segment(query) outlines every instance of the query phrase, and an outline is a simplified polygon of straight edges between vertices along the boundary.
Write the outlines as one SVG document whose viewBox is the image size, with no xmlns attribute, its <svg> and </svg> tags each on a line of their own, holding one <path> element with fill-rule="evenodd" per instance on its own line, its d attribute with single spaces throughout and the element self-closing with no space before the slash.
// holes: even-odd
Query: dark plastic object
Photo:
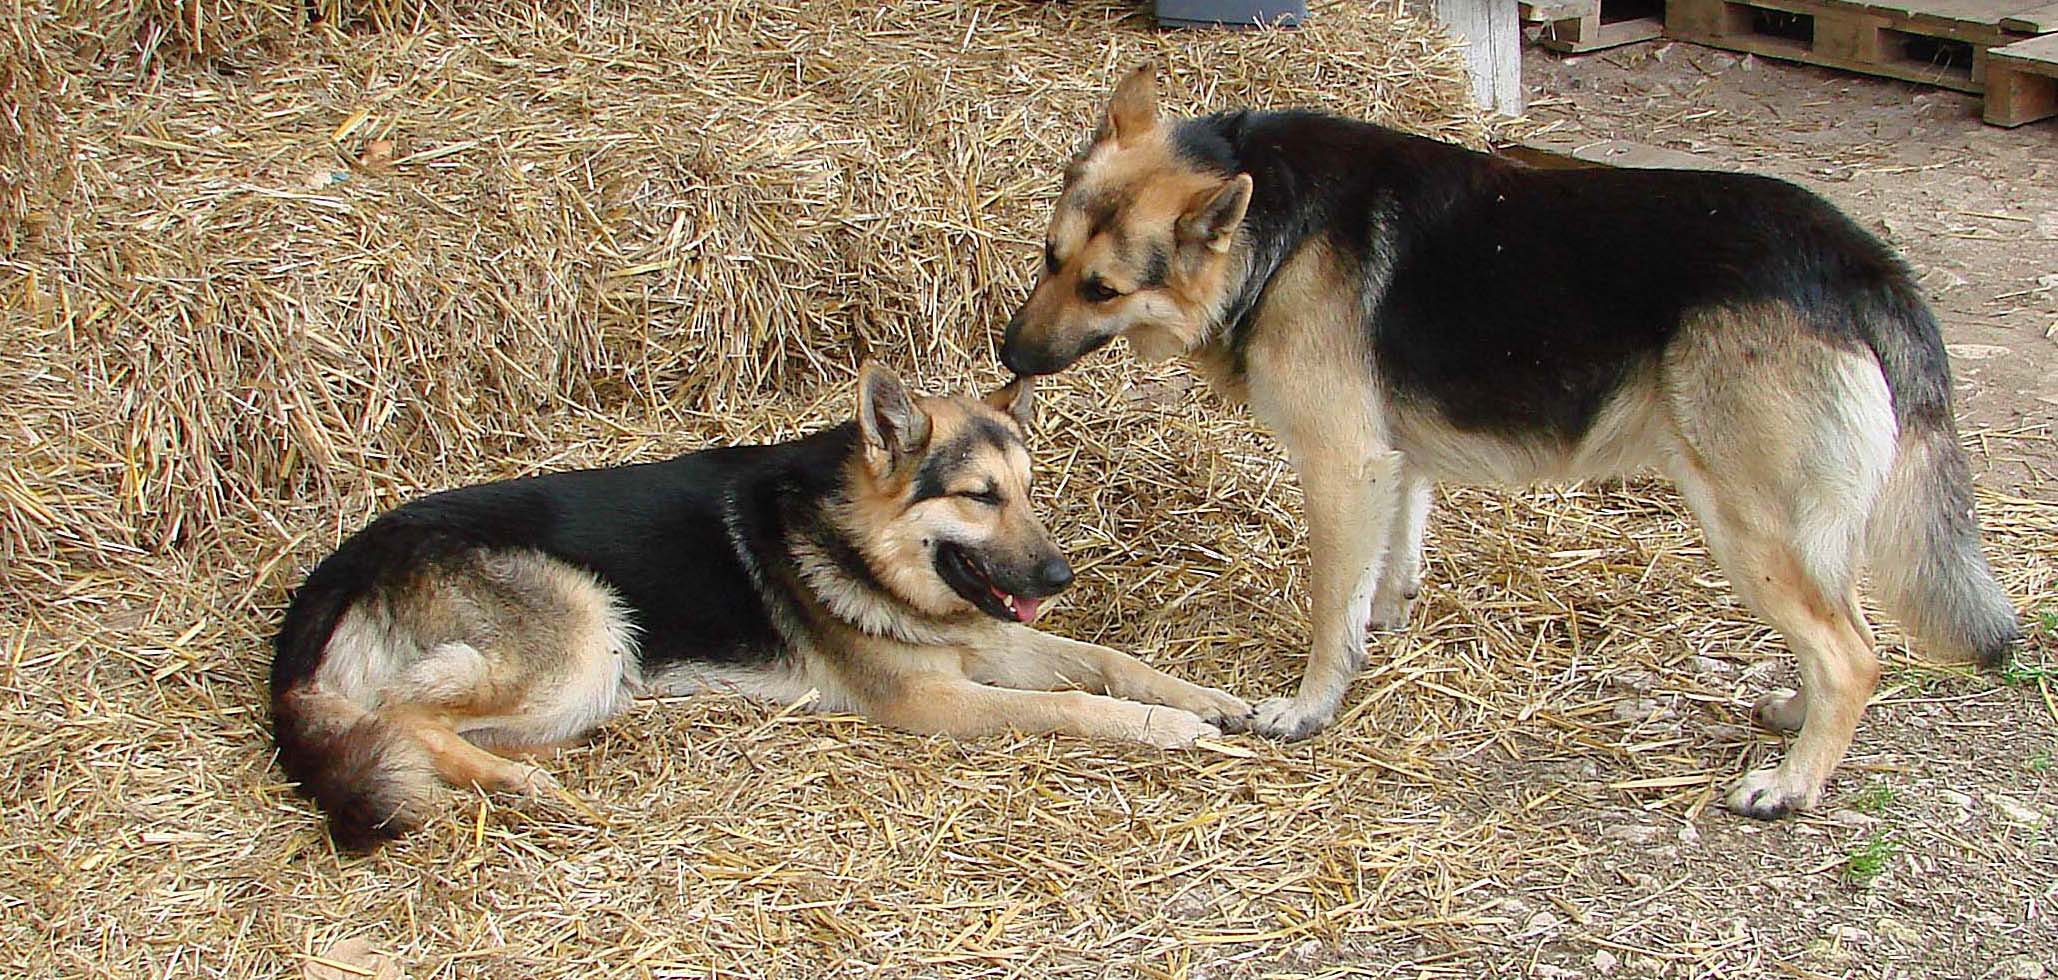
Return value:
<svg viewBox="0 0 2058 980">
<path fill-rule="evenodd" d="M 1308 16 L 1305 0 L 1155 0 L 1155 13 L 1159 26 L 1170 28 L 1230 27 L 1249 28 L 1265 25 L 1296 27 Z"/>
</svg>

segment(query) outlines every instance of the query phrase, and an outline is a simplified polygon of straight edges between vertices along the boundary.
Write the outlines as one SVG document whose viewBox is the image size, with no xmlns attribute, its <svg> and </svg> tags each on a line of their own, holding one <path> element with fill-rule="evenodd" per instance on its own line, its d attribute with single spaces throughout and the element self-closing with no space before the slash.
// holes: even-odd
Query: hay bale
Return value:
<svg viewBox="0 0 2058 980">
<path fill-rule="evenodd" d="M 33 234 L 32 214 L 39 220 L 52 197 L 59 191 L 63 156 L 56 151 L 59 129 L 47 95 L 58 87 L 45 55 L 44 24 L 26 14 L 22 0 L 0 0 L 0 111 L 0 172 L 0 254 L 12 255 L 20 251 Z"/>
<path fill-rule="evenodd" d="M 1302 32 L 1158 34 L 1126 5 L 904 3 L 763 3 L 683 17 L 663 5 L 513 5 L 399 34 L 314 33 L 235 74 L 169 62 L 113 99 L 62 85 L 46 92 L 75 146 L 79 180 L 46 231 L 54 246 L 25 271 L 38 310 L 8 342 L 41 366 L 13 382 L 44 440 L 25 448 L 25 486 L 59 486 L 7 520 L 10 554 L 104 561 L 109 554 L 221 541 L 220 529 L 291 508 L 361 517 L 378 497 L 505 472 L 500 462 L 627 419 L 692 432 L 703 418 L 764 415 L 774 397 L 842 385 L 859 357 L 874 351 L 931 382 L 993 376 L 992 332 L 1025 290 L 1055 176 L 1119 71 L 1151 57 L 1166 65 L 1170 91 L 1193 106 L 1313 104 L 1477 143 L 1480 117 L 1465 101 L 1461 62 L 1430 29 L 1386 5 L 1332 4 Z M 64 5 L 58 11 L 105 21 L 101 34 L 165 32 L 164 6 Z M 238 38 L 276 28 L 288 5 L 236 4 Z"/>
</svg>

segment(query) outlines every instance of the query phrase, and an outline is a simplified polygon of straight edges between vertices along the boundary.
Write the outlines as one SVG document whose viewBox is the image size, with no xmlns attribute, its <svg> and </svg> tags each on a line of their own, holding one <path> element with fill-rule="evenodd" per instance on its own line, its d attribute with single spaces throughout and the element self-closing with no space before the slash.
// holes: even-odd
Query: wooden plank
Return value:
<svg viewBox="0 0 2058 980">
<path fill-rule="evenodd" d="M 2058 34 L 2050 34 L 2023 40 L 2009 45 L 1992 48 L 1989 52 L 1990 63 L 1997 62 L 2007 63 L 2013 69 L 2038 74 L 2058 74 Z"/>
<path fill-rule="evenodd" d="M 1680 40 L 1777 58 L 1974 93 L 1984 91 L 1984 80 L 1975 80 L 1969 73 L 1945 72 L 1931 67 L 1917 66 L 1904 62 L 1861 62 L 1827 57 L 1808 51 L 1804 45 L 1779 39 L 1758 39 L 1752 36 L 1703 37 L 1671 31 L 1671 36 Z"/>
<path fill-rule="evenodd" d="M 1826 58 L 1869 64 L 1880 62 L 1886 53 L 1882 43 L 1882 27 L 1871 17 L 1853 17 L 1849 18 L 1818 18 L 1814 24 L 1813 37 L 1813 50 Z"/>
<path fill-rule="evenodd" d="M 2058 32 L 2058 1 L 2012 13 L 2001 19 L 2000 26 L 2005 30 L 2029 34 L 2041 34 Z"/>
<path fill-rule="evenodd" d="M 1866 3 L 1861 0 L 1744 0 L 1729 5 L 1746 8 L 1742 24 L 1749 26 L 1748 9 L 1773 10 L 1805 15 L 1821 20 L 1872 19 L 1885 27 L 1923 36 L 1960 40 L 1978 44 L 2008 43 L 2020 39 L 2008 34 L 1998 26 L 1998 15 L 1988 19 L 1993 22 L 1928 18 L 1901 9 L 1895 4 Z M 1666 17 L 1669 25 L 1673 19 L 1672 2 L 1668 0 Z"/>
<path fill-rule="evenodd" d="M 1639 18 L 1608 23 L 1581 18 L 1558 21 L 1545 26 L 1538 36 L 1538 43 L 1547 49 L 1563 53 L 1584 53 L 1652 39 L 1664 34 L 1663 22 L 1657 18 Z"/>
<path fill-rule="evenodd" d="M 1474 98 L 1482 107 L 1508 115 L 1520 115 L 1523 110 L 1523 94 L 1520 83 L 1520 48 L 1522 36 L 1515 5 L 1501 0 L 1434 0 L 1435 19 L 1467 44 L 1465 48 Z"/>
<path fill-rule="evenodd" d="M 1667 0 L 1665 23 L 1668 33 L 1676 37 L 1717 41 L 1738 33 L 1749 33 L 1750 18 L 1748 9 L 1718 0 Z"/>
<path fill-rule="evenodd" d="M 1997 27 L 2003 17 L 2038 0 L 1870 0 L 1870 2 L 1854 2 L 1849 5 L 1886 16 Z M 1825 0 L 1835 5 L 1847 0 Z"/>
<path fill-rule="evenodd" d="M 1518 6 L 1519 19 L 1527 23 L 1547 23 L 1583 17 L 1590 13 L 1597 16 L 1600 8 L 1600 0 L 1521 0 Z"/>
<path fill-rule="evenodd" d="M 1708 170 L 1734 170 L 1732 166 L 1693 154 L 1621 140 L 1605 140 L 1583 143 L 1542 138 L 1495 146 L 1494 153 L 1533 167 L 1543 169 L 1568 169 L 1607 167 Z"/>
</svg>

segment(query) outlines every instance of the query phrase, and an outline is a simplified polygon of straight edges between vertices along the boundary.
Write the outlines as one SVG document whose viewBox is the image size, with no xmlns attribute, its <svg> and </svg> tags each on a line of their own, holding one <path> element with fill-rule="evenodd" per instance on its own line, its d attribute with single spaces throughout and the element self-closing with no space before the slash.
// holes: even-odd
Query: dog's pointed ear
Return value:
<svg viewBox="0 0 2058 980">
<path fill-rule="evenodd" d="M 1129 144 L 1156 127 L 1157 119 L 1157 95 L 1155 81 L 1156 67 L 1154 63 L 1148 63 L 1133 71 L 1118 84 L 1111 98 L 1095 137 L 1096 144 L 1112 141 L 1117 145 Z"/>
<path fill-rule="evenodd" d="M 1194 197 L 1177 223 L 1177 233 L 1182 244 L 1203 244 L 1214 252 L 1226 252 L 1233 242 L 1234 234 L 1246 215 L 1253 188 L 1252 178 L 1247 174 L 1240 173 L 1214 188 L 1200 192 Z"/>
<path fill-rule="evenodd" d="M 901 380 L 893 371 L 877 362 L 868 360 L 860 367 L 858 387 L 858 419 L 867 459 L 877 473 L 889 472 L 905 458 L 926 448 L 930 435 L 929 417 L 916 407 Z"/>
<path fill-rule="evenodd" d="M 987 405 L 1010 416 L 1026 431 L 1033 427 L 1035 413 L 1033 377 L 1028 376 L 1017 376 L 1012 382 L 986 396 L 984 400 Z"/>
</svg>

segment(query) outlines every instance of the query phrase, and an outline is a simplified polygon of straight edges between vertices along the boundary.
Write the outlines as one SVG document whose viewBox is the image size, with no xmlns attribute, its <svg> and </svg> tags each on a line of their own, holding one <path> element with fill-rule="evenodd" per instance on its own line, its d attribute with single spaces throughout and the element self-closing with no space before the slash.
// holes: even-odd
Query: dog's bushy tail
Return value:
<svg viewBox="0 0 2058 980">
<path fill-rule="evenodd" d="M 350 610 L 372 592 L 386 569 L 404 568 L 424 550 L 418 537 L 378 527 L 352 540 L 318 566 L 295 595 L 275 639 L 271 678 L 271 704 L 280 767 L 329 816 L 329 834 L 343 850 L 366 851 L 419 827 L 434 789 L 433 765 L 424 749 L 390 720 L 322 686 L 316 677 L 336 628 Z"/>
<path fill-rule="evenodd" d="M 1997 669 L 2005 663 L 2021 636 L 2017 615 L 1982 552 L 1969 467 L 1958 441 L 1952 404 L 1950 375 L 1940 331 L 1927 307 L 1909 286 L 1891 291 L 1874 317 L 1875 343 L 1900 425 L 1896 456 L 1867 531 L 1868 562 L 1877 599 L 1931 657 Z"/>
<path fill-rule="evenodd" d="M 281 767 L 327 815 L 329 833 L 340 849 L 365 852 L 420 826 L 434 787 L 432 764 L 421 747 L 380 714 L 367 712 L 340 696 L 309 682 L 274 696 L 274 723 Z"/>
</svg>

